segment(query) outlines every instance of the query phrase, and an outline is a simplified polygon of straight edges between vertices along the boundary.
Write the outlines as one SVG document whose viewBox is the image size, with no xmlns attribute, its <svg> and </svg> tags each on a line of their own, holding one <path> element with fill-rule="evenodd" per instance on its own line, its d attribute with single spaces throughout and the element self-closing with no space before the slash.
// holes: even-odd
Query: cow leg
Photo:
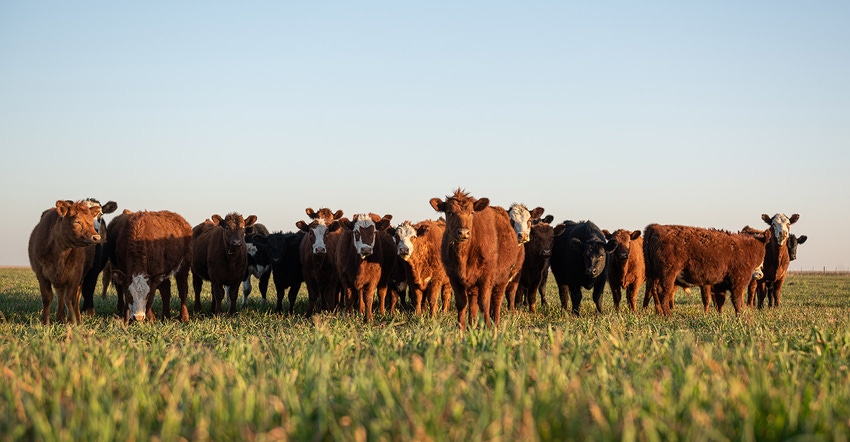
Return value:
<svg viewBox="0 0 850 442">
<path fill-rule="evenodd" d="M 180 309 L 179 318 L 182 323 L 189 323 L 189 315 L 187 306 L 188 286 L 188 269 L 187 271 L 179 272 L 174 276 L 177 284 L 178 294 L 180 301 Z"/>
<path fill-rule="evenodd" d="M 602 305 L 602 296 L 604 289 L 605 283 L 605 279 L 601 279 L 594 286 L 592 294 L 595 305 L 599 314 L 603 314 Z M 617 310 L 619 310 L 619 298 L 617 301 Z"/>
<path fill-rule="evenodd" d="M 82 298 L 81 313 L 88 315 L 94 315 L 94 305 L 93 301 L 95 288 L 98 280 L 99 273 L 90 272 L 85 275 L 82 286 Z"/>
<path fill-rule="evenodd" d="M 264 306 L 267 301 L 267 293 L 270 279 L 271 275 L 271 271 L 269 270 L 262 275 L 259 279 L 259 288 L 262 299 L 262 303 Z"/>
<path fill-rule="evenodd" d="M 224 290 L 223 286 L 217 283 L 213 284 L 211 281 L 212 302 L 211 309 L 211 313 L 216 316 L 222 312 L 222 300 L 224 296 Z"/>
<path fill-rule="evenodd" d="M 572 313 L 578 317 L 580 310 L 580 305 L 582 298 L 582 294 L 580 286 L 577 285 L 569 287 L 569 292 L 571 301 L 572 309 Z"/>
<path fill-rule="evenodd" d="M 192 276 L 193 281 L 193 285 L 195 296 L 194 310 L 195 314 L 201 313 L 201 292 L 203 284 L 203 279 L 197 275 L 193 273 Z"/>
<path fill-rule="evenodd" d="M 290 315 L 294 314 L 295 309 L 295 305 L 297 298 L 298 293 L 300 289 L 301 283 L 290 285 L 288 293 L 289 308 L 288 312 Z"/>
<path fill-rule="evenodd" d="M 378 312 L 382 315 L 386 315 L 386 304 L 387 286 L 382 284 L 377 287 L 378 295 Z M 374 298 L 374 290 L 370 290 L 369 293 L 371 294 L 368 296 Z"/>
<path fill-rule="evenodd" d="M 622 288 L 616 285 L 611 285 L 609 284 L 616 312 L 620 310 L 620 304 L 622 297 Z"/>
<path fill-rule="evenodd" d="M 676 289 L 675 282 L 675 277 L 679 272 L 673 272 L 670 277 L 665 280 L 659 280 L 655 282 L 653 297 L 656 299 L 656 311 L 663 316 L 669 316 L 672 305 L 672 298 Z"/>
<path fill-rule="evenodd" d="M 500 322 L 501 311 L 503 303 L 503 298 L 507 296 L 501 287 L 495 287 L 492 292 L 492 293 L 486 296 L 485 301 L 488 306 L 491 313 L 493 326 L 498 329 Z M 514 287 L 514 293 L 516 290 Z"/>
<path fill-rule="evenodd" d="M 77 324 L 81 323 L 81 314 L 79 310 L 79 303 L 81 295 L 81 286 L 71 286 L 60 290 L 64 292 L 64 303 L 67 310 L 67 322 L 71 324 Z"/>
<path fill-rule="evenodd" d="M 455 294 L 456 292 L 455 301 L 456 307 L 458 311 L 458 322 L 461 332 L 465 331 L 467 324 L 467 311 L 469 302 L 468 293 L 461 288 L 452 286 Z"/>
<path fill-rule="evenodd" d="M 636 311 L 639 286 L 637 283 L 630 283 L 627 288 L 627 299 L 631 313 Z"/>
<path fill-rule="evenodd" d="M 228 296 L 229 302 L 229 314 L 234 316 L 237 312 L 237 305 L 239 293 L 239 288 L 241 284 L 237 282 L 235 285 L 225 286 L 225 292 Z"/>
<path fill-rule="evenodd" d="M 53 289 L 50 283 L 45 280 L 39 279 L 39 287 L 41 295 L 43 308 L 42 312 L 41 321 L 43 325 L 49 325 L 50 310 L 50 306 L 54 297 Z"/>
<path fill-rule="evenodd" d="M 767 284 L 763 282 L 758 282 L 757 286 L 758 306 L 757 304 L 758 309 L 762 309 L 764 306 L 764 300 L 766 295 L 767 289 Z"/>
<path fill-rule="evenodd" d="M 558 287 L 559 291 L 559 295 L 563 310 L 568 310 L 568 302 L 567 300 L 570 295 L 570 288 L 566 285 L 559 285 Z"/>
<path fill-rule="evenodd" d="M 440 286 L 432 283 L 429 283 L 424 292 L 426 293 L 425 298 L 427 298 L 429 305 L 430 313 L 431 317 L 435 317 L 439 309 Z"/>
<path fill-rule="evenodd" d="M 171 315 L 170 309 L 171 287 L 170 278 L 166 278 L 160 284 L 158 288 L 160 295 L 162 303 L 162 315 L 164 319 L 170 319 Z M 148 313 L 152 321 L 154 319 L 154 315 L 152 307 L 153 301 L 153 296 L 151 296 L 151 303 L 150 308 Z"/>
<path fill-rule="evenodd" d="M 369 323 L 373 322 L 373 315 L 372 311 L 375 294 L 376 286 L 368 286 L 360 292 L 361 304 L 361 310 L 365 310 L 364 322 Z M 382 308 L 379 306 L 379 310 Z M 379 301 L 383 301 L 379 299 Z"/>
<path fill-rule="evenodd" d="M 747 282 L 739 284 L 733 284 L 731 288 L 732 304 L 736 314 L 736 316 L 740 315 L 743 309 L 744 303 L 744 296 L 747 286 Z"/>
<path fill-rule="evenodd" d="M 755 306 L 755 302 L 757 286 L 758 281 L 756 279 L 752 279 L 748 285 L 747 290 L 747 298 L 746 305 L 753 307 Z"/>
<path fill-rule="evenodd" d="M 252 292 L 252 285 L 250 273 L 248 273 L 243 281 L 242 280 L 241 287 L 242 299 L 241 304 L 243 308 L 247 306 L 249 294 Z"/>
<path fill-rule="evenodd" d="M 112 268 L 111 263 L 107 262 L 107 263 L 102 273 L 101 278 L 101 298 L 106 298 L 109 285 L 110 285 Z"/>
</svg>

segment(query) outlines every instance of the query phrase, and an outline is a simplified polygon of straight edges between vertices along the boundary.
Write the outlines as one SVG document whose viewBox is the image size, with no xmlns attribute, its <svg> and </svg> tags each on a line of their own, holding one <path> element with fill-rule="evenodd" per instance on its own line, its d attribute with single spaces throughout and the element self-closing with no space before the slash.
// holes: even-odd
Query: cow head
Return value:
<svg viewBox="0 0 850 442">
<path fill-rule="evenodd" d="M 373 213 L 363 214 L 357 214 L 349 221 L 344 218 L 339 222 L 352 231 L 353 246 L 361 258 L 365 258 L 372 254 L 374 249 L 378 231 L 384 231 L 389 227 L 392 216 L 388 214 L 382 218 L 378 215 Z"/>
<path fill-rule="evenodd" d="M 430 201 L 431 206 L 437 211 L 444 212 L 446 219 L 446 229 L 445 233 L 452 244 L 459 244 L 468 240 L 471 236 L 471 230 L 473 223 L 474 212 L 479 212 L 485 209 L 489 206 L 489 198 L 484 198 L 476 199 L 462 189 L 457 189 L 452 196 L 447 197 L 445 201 L 438 198 L 432 198 Z"/>
<path fill-rule="evenodd" d="M 315 211 L 311 208 L 306 208 L 305 211 L 309 218 L 314 220 L 317 219 L 323 219 L 326 221 L 326 225 L 330 225 L 332 221 L 340 219 L 343 215 L 343 211 L 339 210 L 335 212 L 331 212 L 331 210 L 327 208 L 321 208 L 317 211 Z"/>
<path fill-rule="evenodd" d="M 582 255 L 585 267 L 585 275 L 591 278 L 595 278 L 601 275 L 604 271 L 606 267 L 607 252 L 612 251 L 617 248 L 618 244 L 616 239 L 612 239 L 605 242 L 598 238 L 594 238 L 584 241 L 578 238 L 572 238 L 570 242 L 571 247 L 577 251 Z"/>
<path fill-rule="evenodd" d="M 519 244 L 523 244 L 529 241 L 530 237 L 532 220 L 539 219 L 542 215 L 545 209 L 541 207 L 537 207 L 533 211 L 529 211 L 525 205 L 520 203 L 513 203 L 508 210 L 508 214 L 513 228 L 516 234 Z"/>
<path fill-rule="evenodd" d="M 296 225 L 305 235 L 302 241 L 307 241 L 311 246 L 312 253 L 315 255 L 325 255 L 327 252 L 327 247 L 325 241 L 326 233 L 338 230 L 340 226 L 339 220 L 334 220 L 327 225 L 324 218 L 317 217 L 312 222 L 308 224 L 303 221 L 298 221 Z"/>
<path fill-rule="evenodd" d="M 616 261 L 623 262 L 627 261 L 630 253 L 631 241 L 637 240 L 641 234 L 641 230 L 630 231 L 623 229 L 619 229 L 612 233 L 611 233 L 606 230 L 603 230 L 603 234 L 607 240 L 616 240 L 617 244 L 616 248 L 613 251 L 612 256 Z"/>
<path fill-rule="evenodd" d="M 799 218 L 799 214 L 793 214 L 790 218 L 783 214 L 778 213 L 771 217 L 766 214 L 762 214 L 762 219 L 771 226 L 773 237 L 775 238 L 779 245 L 783 245 L 789 236 L 790 234 L 790 225 L 796 222 Z"/>
<path fill-rule="evenodd" d="M 103 220 L 103 215 L 113 213 L 118 207 L 117 203 L 113 201 L 110 201 L 103 205 L 95 198 L 88 198 L 82 201 L 96 214 L 95 217 L 94 226 L 96 230 L 101 236 L 105 236 L 106 233 L 104 228 L 105 224 Z"/>
<path fill-rule="evenodd" d="M 798 237 L 791 233 L 786 244 L 788 248 L 789 257 L 792 261 L 796 259 L 797 246 L 806 242 L 808 236 L 804 235 Z"/>
<path fill-rule="evenodd" d="M 395 228 L 395 233 L 394 237 L 397 244 L 397 255 L 406 261 L 410 259 L 411 255 L 413 254 L 415 241 L 417 237 L 425 235 L 429 228 L 427 225 L 422 225 L 418 227 L 414 226 L 410 221 L 405 221 Z"/>
<path fill-rule="evenodd" d="M 137 321 L 142 321 L 146 319 L 146 313 L 149 305 L 152 301 L 155 289 L 170 275 L 166 274 L 161 274 L 152 276 L 141 273 L 133 275 L 128 275 L 117 269 L 113 269 L 111 277 L 114 284 L 123 288 L 125 305 L 127 310 L 125 318 L 125 322 L 133 319 Z"/>
<path fill-rule="evenodd" d="M 212 222 L 218 226 L 224 228 L 225 232 L 223 236 L 228 255 L 234 254 L 237 250 L 246 245 L 245 240 L 245 229 L 253 225 L 257 219 L 256 215 L 251 215 L 245 218 L 240 214 L 232 212 L 222 218 L 220 215 L 216 214 L 211 217 Z"/>
<path fill-rule="evenodd" d="M 557 236 L 553 227 L 549 224 L 553 218 L 551 214 L 545 218 L 532 220 L 529 243 L 532 250 L 541 256 L 546 258 L 550 257 L 554 242 L 554 237 Z M 528 253 L 528 247 L 525 252 Z"/>
<path fill-rule="evenodd" d="M 102 237 L 95 228 L 95 219 L 100 211 L 99 209 L 93 209 L 84 201 L 71 202 L 66 200 L 57 200 L 55 209 L 61 220 L 60 235 L 71 247 L 83 247 L 96 244 L 102 241 Z"/>
</svg>

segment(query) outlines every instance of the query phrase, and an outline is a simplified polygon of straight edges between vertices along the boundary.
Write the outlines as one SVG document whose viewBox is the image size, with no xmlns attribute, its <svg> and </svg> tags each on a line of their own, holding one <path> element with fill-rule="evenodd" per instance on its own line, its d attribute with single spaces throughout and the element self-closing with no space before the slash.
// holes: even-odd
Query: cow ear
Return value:
<svg viewBox="0 0 850 442">
<path fill-rule="evenodd" d="M 257 216 L 255 215 L 249 215 L 245 220 L 245 227 L 250 227 L 254 225 L 257 220 Z"/>
<path fill-rule="evenodd" d="M 109 214 L 115 212 L 118 208 L 118 206 L 116 202 L 112 201 L 108 201 L 106 204 L 101 207 L 101 210 L 103 214 Z"/>
<path fill-rule="evenodd" d="M 429 202 L 432 207 L 435 211 L 445 212 L 445 202 L 438 198 L 431 198 Z"/>
<path fill-rule="evenodd" d="M 419 236 L 424 236 L 427 232 L 429 230 L 429 226 L 427 225 L 422 225 L 416 229 L 416 235 Z"/>
<path fill-rule="evenodd" d="M 554 216 L 550 214 L 543 218 L 542 219 L 543 222 L 549 224 L 554 220 Z"/>
<path fill-rule="evenodd" d="M 334 220 L 331 224 L 326 227 L 329 232 L 334 232 L 342 226 L 344 226 L 350 230 L 353 225 L 347 218 L 342 218 L 338 220 Z"/>
<path fill-rule="evenodd" d="M 559 236 L 565 232 L 566 228 L 567 227 L 563 224 L 559 224 L 554 227 L 554 236 Z"/>
<path fill-rule="evenodd" d="M 268 244 L 267 237 L 264 236 L 259 234 L 255 234 L 250 236 L 250 239 L 252 243 L 260 245 L 266 245 Z"/>
<path fill-rule="evenodd" d="M 217 214 L 213 214 L 211 217 L 211 221 L 216 225 L 219 226 L 223 225 L 224 221 L 222 217 L 221 216 Z"/>
<path fill-rule="evenodd" d="M 306 208 L 305 211 L 309 218 L 314 219 L 318 216 L 315 211 L 311 208 Z"/>
<path fill-rule="evenodd" d="M 762 214 L 761 216 L 763 221 L 768 224 L 770 224 L 772 223 L 771 218 L 766 214 Z"/>
<path fill-rule="evenodd" d="M 797 222 L 800 217 L 800 215 L 798 214 L 794 214 L 789 218 L 790 224 L 795 224 L 793 223 Z"/>
<path fill-rule="evenodd" d="M 62 217 L 64 217 L 68 215 L 70 211 L 71 202 L 64 200 L 58 200 L 56 203 L 56 209 L 58 214 Z"/>
<path fill-rule="evenodd" d="M 806 235 L 802 235 L 797 238 L 797 241 L 798 245 L 801 244 L 805 243 L 807 239 L 807 237 Z"/>
<path fill-rule="evenodd" d="M 545 211 L 546 210 L 542 207 L 537 207 L 531 211 L 531 219 L 537 219 L 541 217 Z"/>
<path fill-rule="evenodd" d="M 337 220 L 343 217 L 343 211 L 341 210 L 337 210 L 334 214 L 332 218 L 335 220 Z"/>
<path fill-rule="evenodd" d="M 308 224 L 301 220 L 300 220 L 295 223 L 295 224 L 297 228 L 301 231 L 306 232 L 308 232 L 310 229 Z"/>
<path fill-rule="evenodd" d="M 582 250 L 583 245 L 580 239 L 576 238 L 572 238 L 570 242 L 570 246 L 574 249 L 580 251 Z"/>
<path fill-rule="evenodd" d="M 618 245 L 618 241 L 615 239 L 611 239 L 605 244 L 604 249 L 608 252 L 610 252 L 616 249 Z"/>
<path fill-rule="evenodd" d="M 641 236 L 641 232 L 640 230 L 636 230 L 632 232 L 630 238 L 632 239 L 630 240 L 635 240 L 639 238 Z"/>
<path fill-rule="evenodd" d="M 477 199 L 473 205 L 474 212 L 475 211 L 481 211 L 485 209 L 489 206 L 489 198 L 484 197 L 484 198 Z"/>
<path fill-rule="evenodd" d="M 376 230 L 381 231 L 386 230 L 390 225 L 391 220 L 385 217 L 376 222 Z"/>
<path fill-rule="evenodd" d="M 396 235 L 396 228 L 392 227 L 388 227 L 390 228 L 387 228 L 386 233 L 393 237 L 397 236 Z"/>
<path fill-rule="evenodd" d="M 603 229 L 602 232 L 602 233 L 605 238 L 610 240 L 613 236 L 612 235 L 607 229 Z"/>
</svg>

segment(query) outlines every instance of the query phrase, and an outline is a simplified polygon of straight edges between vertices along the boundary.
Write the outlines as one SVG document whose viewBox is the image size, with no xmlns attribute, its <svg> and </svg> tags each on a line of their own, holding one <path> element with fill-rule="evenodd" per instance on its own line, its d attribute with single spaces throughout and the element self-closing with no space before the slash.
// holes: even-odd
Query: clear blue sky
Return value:
<svg viewBox="0 0 850 442">
<path fill-rule="evenodd" d="M 3 190 L 0 265 L 28 265 L 27 240 L 42 211 L 61 199 L 117 200 L 121 209 L 173 210 L 195 225 L 215 213 L 255 214 L 271 230 L 292 231 L 307 207 L 393 214 L 396 221 L 438 218 L 427 201 L 461 187 L 500 206 L 518 202 L 544 207 L 557 221 L 591 219 L 601 227 L 641 229 L 653 221 L 737 230 L 745 225 L 762 226 L 761 213 L 800 213 L 792 232 L 810 236 L 791 268 L 848 268 L 850 240 L 843 232 L 850 208 L 850 2 L 576 2 L 81 2 L 5 1 L 0 3 L 0 179 Z"/>
</svg>

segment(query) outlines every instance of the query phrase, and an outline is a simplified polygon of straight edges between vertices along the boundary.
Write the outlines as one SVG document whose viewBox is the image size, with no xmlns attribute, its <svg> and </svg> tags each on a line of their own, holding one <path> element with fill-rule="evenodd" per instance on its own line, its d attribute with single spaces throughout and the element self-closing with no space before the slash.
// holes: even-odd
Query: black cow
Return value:
<svg viewBox="0 0 850 442">
<path fill-rule="evenodd" d="M 300 257 L 300 245 L 306 233 L 299 231 L 295 233 L 274 232 L 264 237 L 256 236 L 254 241 L 259 253 L 267 257 L 270 263 L 272 276 L 277 294 L 276 313 L 283 312 L 282 303 L 285 292 L 288 288 L 289 309 L 288 313 L 293 314 L 297 295 L 304 280 Z"/>
<path fill-rule="evenodd" d="M 94 314 L 94 303 L 93 301 L 95 288 L 101 272 L 109 260 L 109 256 L 106 244 L 107 237 L 106 224 L 103 218 L 103 214 L 110 214 L 117 210 L 118 206 L 116 202 L 110 201 L 103 205 L 97 200 L 93 198 L 89 198 L 83 201 L 92 209 L 99 207 L 99 213 L 96 215 L 94 223 L 95 229 L 101 236 L 101 242 L 95 245 L 95 251 L 94 260 L 92 266 L 87 270 L 82 283 L 82 304 L 80 309 L 83 314 Z"/>
<path fill-rule="evenodd" d="M 803 235 L 798 237 L 794 234 L 790 234 L 786 244 L 788 248 L 789 256 L 790 260 L 792 261 L 796 259 L 796 253 L 798 245 L 805 243 L 807 240 L 807 236 Z"/>
<path fill-rule="evenodd" d="M 567 310 L 567 295 L 571 300 L 573 314 L 578 315 L 582 297 L 581 288 L 593 289 L 593 298 L 598 312 L 602 313 L 601 298 L 607 279 L 607 253 L 615 249 L 617 245 L 617 240 L 607 241 L 602 231 L 592 221 L 574 222 L 569 220 L 555 227 L 555 236 L 550 264 L 552 273 L 556 280 L 563 310 Z"/>
</svg>

